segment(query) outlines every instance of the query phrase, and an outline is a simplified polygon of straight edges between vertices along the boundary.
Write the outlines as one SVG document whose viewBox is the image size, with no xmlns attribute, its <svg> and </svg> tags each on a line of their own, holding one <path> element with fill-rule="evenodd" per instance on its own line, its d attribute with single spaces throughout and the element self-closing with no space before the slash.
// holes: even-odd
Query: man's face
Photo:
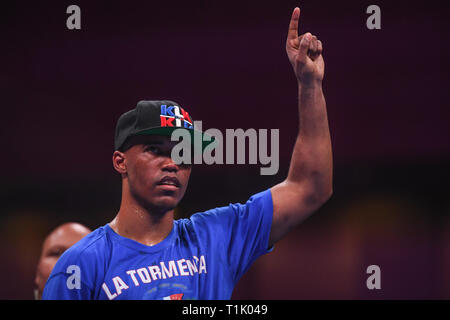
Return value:
<svg viewBox="0 0 450 320">
<path fill-rule="evenodd" d="M 151 135 L 147 136 L 135 136 L 131 142 L 132 146 L 125 153 L 126 177 L 128 181 L 130 192 L 139 203 L 148 209 L 156 209 L 157 211 L 164 212 L 174 209 L 184 195 L 187 187 L 191 171 L 191 165 L 176 165 L 171 158 L 171 153 L 172 149 L 178 142 L 173 141 L 167 136 L 162 136 Z"/>
</svg>

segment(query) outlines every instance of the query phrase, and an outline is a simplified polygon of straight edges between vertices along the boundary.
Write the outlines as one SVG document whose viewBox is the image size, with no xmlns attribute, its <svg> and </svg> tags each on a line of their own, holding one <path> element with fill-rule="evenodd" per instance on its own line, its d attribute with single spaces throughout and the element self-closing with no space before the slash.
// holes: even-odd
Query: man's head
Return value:
<svg viewBox="0 0 450 320">
<path fill-rule="evenodd" d="M 122 198 L 130 196 L 143 207 L 155 213 L 164 213 L 175 208 L 184 195 L 189 179 L 192 165 L 186 164 L 177 165 L 171 158 L 172 148 L 179 142 L 171 141 L 171 134 L 176 129 L 186 130 L 192 135 L 194 131 L 193 121 L 188 112 L 175 102 L 168 100 L 161 101 L 140 101 L 135 108 L 121 115 L 116 126 L 115 139 L 115 150 L 113 154 L 113 167 L 121 174 L 123 183 Z"/>
<path fill-rule="evenodd" d="M 52 270 L 61 254 L 92 231 L 88 229 L 88 228 L 78 223 L 65 223 L 52 231 L 46 238 L 43 243 L 40 259 L 37 266 L 37 270 L 35 280 L 35 299 L 41 299 L 46 282 Z"/>
</svg>

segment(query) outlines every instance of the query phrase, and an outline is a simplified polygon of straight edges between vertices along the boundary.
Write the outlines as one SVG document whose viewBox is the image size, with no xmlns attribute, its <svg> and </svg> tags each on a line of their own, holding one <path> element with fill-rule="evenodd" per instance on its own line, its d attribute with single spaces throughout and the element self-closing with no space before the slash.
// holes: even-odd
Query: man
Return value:
<svg viewBox="0 0 450 320">
<path fill-rule="evenodd" d="M 45 239 L 42 246 L 41 255 L 37 267 L 35 282 L 35 287 L 34 294 L 36 300 L 41 299 L 45 284 L 51 272 L 60 256 L 69 248 L 91 232 L 87 227 L 78 223 L 70 222 L 61 225 L 54 229 Z"/>
<path fill-rule="evenodd" d="M 192 131 L 192 119 L 185 110 L 172 101 L 140 101 L 136 108 L 121 116 L 116 127 L 115 148 L 113 155 L 113 167 L 122 175 L 122 201 L 118 214 L 110 223 L 96 230 L 64 254 L 58 262 L 47 283 L 44 293 L 44 299 L 229 299 L 236 283 L 257 257 L 271 250 L 272 246 L 293 228 L 328 200 L 332 192 L 332 155 L 325 100 L 321 86 L 324 73 L 324 62 L 322 56 L 322 42 L 308 32 L 299 37 L 297 33 L 300 9 L 296 7 L 292 14 L 286 46 L 288 56 L 298 80 L 299 100 L 299 132 L 294 148 L 287 178 L 283 182 L 253 196 L 244 204 L 232 204 L 192 215 L 190 219 L 174 220 L 174 209 L 185 194 L 192 166 L 185 164 L 177 165 L 171 157 L 171 150 L 176 144 L 169 138 L 173 128 L 185 128 Z"/>
</svg>

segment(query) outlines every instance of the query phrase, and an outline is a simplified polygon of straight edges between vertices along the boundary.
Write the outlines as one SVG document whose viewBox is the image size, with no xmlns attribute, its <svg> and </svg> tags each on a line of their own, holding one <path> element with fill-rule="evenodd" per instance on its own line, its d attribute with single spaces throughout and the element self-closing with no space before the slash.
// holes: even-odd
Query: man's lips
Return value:
<svg viewBox="0 0 450 320">
<path fill-rule="evenodd" d="M 157 184 L 157 185 L 173 187 L 179 188 L 181 187 L 181 183 L 179 181 L 176 177 L 166 176 L 165 175 Z"/>
</svg>

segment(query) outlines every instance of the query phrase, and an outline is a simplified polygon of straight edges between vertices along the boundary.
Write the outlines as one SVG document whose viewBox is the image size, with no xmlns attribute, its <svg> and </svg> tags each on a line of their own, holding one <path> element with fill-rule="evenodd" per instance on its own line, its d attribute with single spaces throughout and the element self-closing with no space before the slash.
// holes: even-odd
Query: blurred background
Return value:
<svg viewBox="0 0 450 320">
<path fill-rule="evenodd" d="M 0 186 L 0 299 L 32 299 L 36 266 L 44 238 L 53 228 L 67 221 L 76 221 L 94 229 L 112 220 L 119 207 L 121 182 L 111 163 L 115 123 L 120 114 L 132 108 L 142 99 L 169 99 L 177 101 L 207 128 L 280 128 L 280 172 L 273 176 L 259 176 L 259 165 L 195 165 L 188 190 L 176 213 L 180 217 L 232 202 L 244 202 L 253 194 L 280 182 L 285 178 L 297 129 L 297 94 L 296 81 L 285 53 L 285 39 L 291 12 L 295 6 L 301 6 L 300 33 L 310 31 L 323 41 L 326 66 L 324 85 L 334 152 L 334 195 L 326 205 L 277 244 L 273 252 L 260 258 L 240 281 L 233 295 L 237 299 L 450 299 L 450 201 L 448 196 L 450 176 L 449 35 L 448 5 L 442 1 L 413 2 L 409 1 L 204 1 L 69 1 L 11 2 L 2 5 L 0 24 L 2 48 L 0 56 L 2 175 Z M 375 3 L 381 7 L 381 30 L 368 30 L 366 7 Z M 66 8 L 75 3 L 81 8 L 81 30 L 68 30 Z M 381 267 L 381 290 L 368 290 L 366 268 L 373 264 Z"/>
</svg>

